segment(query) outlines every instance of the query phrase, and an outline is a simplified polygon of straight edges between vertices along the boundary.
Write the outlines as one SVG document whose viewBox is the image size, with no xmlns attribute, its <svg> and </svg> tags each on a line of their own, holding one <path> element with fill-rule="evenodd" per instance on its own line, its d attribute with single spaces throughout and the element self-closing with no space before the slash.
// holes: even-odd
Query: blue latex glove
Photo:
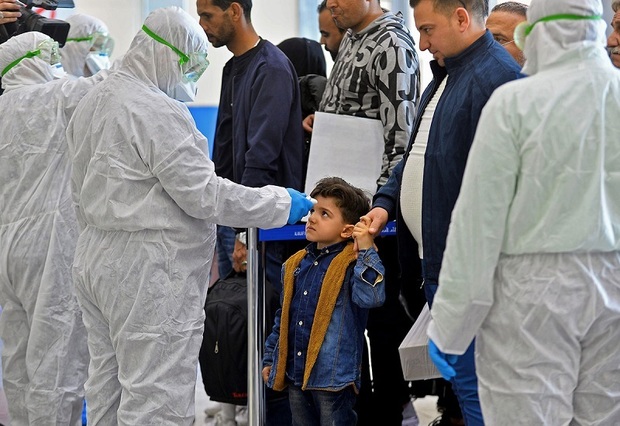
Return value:
<svg viewBox="0 0 620 426">
<path fill-rule="evenodd" d="M 458 358 L 458 355 L 452 355 L 443 353 L 436 345 L 433 341 L 429 339 L 428 349 L 430 357 L 433 362 L 444 379 L 450 381 L 456 374 L 453 366 L 456 362 Z"/>
<path fill-rule="evenodd" d="M 310 210 L 316 202 L 316 201 L 305 194 L 291 188 L 286 188 L 286 189 L 291 197 L 291 206 L 287 223 L 292 225 L 298 222 L 302 218 L 307 215 Z"/>
</svg>

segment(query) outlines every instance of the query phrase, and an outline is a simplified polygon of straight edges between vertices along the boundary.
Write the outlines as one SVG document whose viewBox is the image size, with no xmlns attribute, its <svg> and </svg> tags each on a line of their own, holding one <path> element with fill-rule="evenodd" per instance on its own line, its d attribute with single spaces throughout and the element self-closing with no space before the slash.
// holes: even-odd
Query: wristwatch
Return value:
<svg viewBox="0 0 620 426">
<path fill-rule="evenodd" d="M 241 232 L 236 234 L 236 240 L 240 242 L 245 245 L 247 245 L 247 232 L 245 231 Z"/>
</svg>

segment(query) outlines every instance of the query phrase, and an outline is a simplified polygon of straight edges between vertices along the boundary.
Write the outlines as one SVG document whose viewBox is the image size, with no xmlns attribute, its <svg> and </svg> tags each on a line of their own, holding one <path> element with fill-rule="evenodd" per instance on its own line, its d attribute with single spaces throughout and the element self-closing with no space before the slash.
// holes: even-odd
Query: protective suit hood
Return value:
<svg viewBox="0 0 620 426">
<path fill-rule="evenodd" d="M 593 56 L 604 54 L 606 24 L 603 19 L 597 20 L 557 20 L 537 23 L 525 40 L 524 54 L 526 59 L 523 69 L 524 73 L 530 75 L 534 74 L 541 70 L 573 58 L 583 60 Z M 570 14 L 582 16 L 602 15 L 603 8 L 600 0 L 533 0 L 527 12 L 527 20 L 531 24 L 542 18 L 559 14 Z"/>
<path fill-rule="evenodd" d="M 65 71 L 70 74 L 77 77 L 84 76 L 84 70 L 85 62 L 90 50 L 91 44 L 89 41 L 72 41 L 68 40 L 64 47 L 61 50 L 62 63 Z M 108 28 L 104 22 L 97 18 L 84 14 L 76 13 L 65 20 L 70 24 L 70 28 L 67 39 L 77 39 L 90 36 L 95 33 L 109 34 Z"/>
<path fill-rule="evenodd" d="M 179 55 L 168 46 L 156 40 L 141 29 L 134 38 L 119 68 L 119 72 L 128 73 L 148 85 L 155 86 L 173 99 L 178 85 L 183 84 L 183 74 L 179 62 Z M 183 53 L 207 52 L 208 40 L 203 30 L 195 19 L 178 7 L 168 7 L 154 10 L 143 23 L 148 29 Z"/>
<path fill-rule="evenodd" d="M 54 70 L 50 64 L 39 56 L 24 59 L 7 71 L 5 75 L 2 75 L 2 87 L 6 92 L 23 86 L 46 83 L 55 79 L 54 74 Z M 43 33 L 33 31 L 18 35 L 11 38 L 0 46 L 0 73 L 13 62 L 26 54 L 30 51 L 35 51 L 41 42 L 52 39 Z"/>
</svg>

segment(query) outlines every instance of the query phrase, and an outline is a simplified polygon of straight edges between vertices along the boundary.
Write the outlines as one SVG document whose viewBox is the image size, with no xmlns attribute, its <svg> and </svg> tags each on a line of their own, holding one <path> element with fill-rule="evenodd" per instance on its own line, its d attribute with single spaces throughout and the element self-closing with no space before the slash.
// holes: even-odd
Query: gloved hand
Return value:
<svg viewBox="0 0 620 426">
<path fill-rule="evenodd" d="M 298 222 L 302 218 L 307 215 L 310 210 L 316 202 L 315 200 L 305 194 L 291 188 L 286 188 L 286 189 L 291 197 L 291 206 L 287 223 L 292 225 Z"/>
<path fill-rule="evenodd" d="M 431 359 L 444 379 L 450 381 L 456 374 L 453 366 L 456 362 L 458 358 L 458 355 L 445 354 L 439 349 L 433 341 L 429 339 L 428 350 Z"/>
</svg>

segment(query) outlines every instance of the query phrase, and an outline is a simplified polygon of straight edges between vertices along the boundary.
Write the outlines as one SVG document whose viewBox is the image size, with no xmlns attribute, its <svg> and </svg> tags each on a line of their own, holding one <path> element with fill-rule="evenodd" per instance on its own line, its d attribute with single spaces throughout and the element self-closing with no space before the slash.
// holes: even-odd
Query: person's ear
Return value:
<svg viewBox="0 0 620 426">
<path fill-rule="evenodd" d="M 341 238 L 347 239 L 352 237 L 352 234 L 354 229 L 354 225 L 348 224 L 349 225 L 345 225 L 341 233 Z"/>
<path fill-rule="evenodd" d="M 458 27 L 461 32 L 466 31 L 469 27 L 471 23 L 471 18 L 467 10 L 463 7 L 460 7 L 455 10 L 454 15 Z"/>
<path fill-rule="evenodd" d="M 241 19 L 244 15 L 244 12 L 243 8 L 240 3 L 234 2 L 232 3 L 231 3 L 229 7 L 231 14 L 231 18 L 233 21 L 237 21 Z"/>
</svg>

